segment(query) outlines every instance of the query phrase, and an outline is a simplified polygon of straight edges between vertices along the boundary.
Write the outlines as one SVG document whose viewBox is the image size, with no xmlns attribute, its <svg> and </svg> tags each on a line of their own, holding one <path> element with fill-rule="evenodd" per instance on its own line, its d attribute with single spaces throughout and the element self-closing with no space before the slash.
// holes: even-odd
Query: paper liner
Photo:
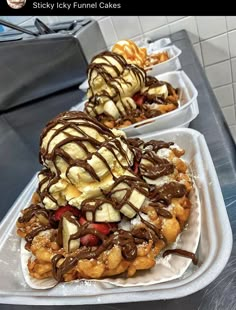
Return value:
<svg viewBox="0 0 236 310">
<path fill-rule="evenodd" d="M 156 259 L 157 263 L 152 269 L 138 272 L 131 278 L 127 278 L 124 276 L 118 276 L 115 278 L 108 278 L 97 280 L 79 280 L 71 281 L 70 284 L 80 287 L 80 286 L 84 287 L 85 283 L 94 282 L 99 283 L 103 282 L 122 287 L 145 286 L 170 281 L 181 277 L 185 272 L 192 262 L 191 259 L 171 254 L 162 259 L 162 253 L 167 249 L 172 249 L 179 248 L 194 253 L 196 253 L 200 236 L 201 218 L 201 214 L 199 197 L 197 189 L 194 183 L 193 189 L 190 194 L 190 200 L 192 204 L 191 212 L 186 227 L 178 237 L 175 243 L 165 248 Z M 24 248 L 25 242 L 22 238 L 21 245 L 21 262 L 23 274 L 26 282 L 32 289 L 48 289 L 53 287 L 58 283 L 52 278 L 50 278 L 41 280 L 33 278 L 29 275 L 27 264 L 30 257 L 33 255 Z"/>
</svg>

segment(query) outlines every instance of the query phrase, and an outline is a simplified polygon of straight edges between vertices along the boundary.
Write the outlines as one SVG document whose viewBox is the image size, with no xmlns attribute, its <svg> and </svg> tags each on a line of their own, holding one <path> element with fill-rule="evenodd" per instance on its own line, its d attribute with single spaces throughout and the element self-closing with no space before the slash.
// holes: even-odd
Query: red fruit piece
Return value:
<svg viewBox="0 0 236 310">
<path fill-rule="evenodd" d="M 94 246 L 98 245 L 99 241 L 99 238 L 96 236 L 92 234 L 88 234 L 80 238 L 80 241 L 83 246 Z"/>
<path fill-rule="evenodd" d="M 78 221 L 79 221 L 79 224 L 82 225 L 88 222 L 87 221 L 84 217 L 81 216 Z"/>
<path fill-rule="evenodd" d="M 88 228 L 88 229 L 92 229 L 96 230 L 102 234 L 107 235 L 114 229 L 114 226 L 118 227 L 117 226 L 117 224 L 111 223 L 89 223 Z M 90 234 L 88 234 L 80 238 L 80 241 L 83 246 L 95 246 L 99 244 L 100 239 L 96 235 Z M 85 225 L 83 224 L 88 223 L 85 218 L 81 217 L 80 216 L 79 221 L 80 225 Z"/>
<path fill-rule="evenodd" d="M 81 212 L 76 208 L 69 205 L 68 205 L 61 207 L 55 211 L 54 215 L 54 219 L 55 221 L 59 221 L 62 217 L 65 212 L 71 212 L 75 217 L 79 217 L 81 214 Z"/>
<path fill-rule="evenodd" d="M 133 98 L 133 99 L 138 106 L 144 105 L 143 104 L 145 100 L 145 96 L 140 94 L 141 93 L 138 93 L 134 95 Z"/>
<path fill-rule="evenodd" d="M 104 223 L 92 223 L 90 224 L 89 224 L 88 228 L 91 228 L 96 230 L 105 235 L 108 235 L 110 232 L 110 228 L 108 224 Z"/>
<path fill-rule="evenodd" d="M 114 224 L 117 228 L 117 224 L 113 223 L 89 223 L 88 228 L 94 229 L 107 236 L 114 227 Z M 83 225 L 88 222 L 87 221 L 84 217 L 81 216 L 78 221 L 79 221 L 80 225 Z"/>
<path fill-rule="evenodd" d="M 139 163 L 137 162 L 135 162 L 133 166 L 133 168 L 134 174 L 138 174 L 139 168 Z"/>
</svg>

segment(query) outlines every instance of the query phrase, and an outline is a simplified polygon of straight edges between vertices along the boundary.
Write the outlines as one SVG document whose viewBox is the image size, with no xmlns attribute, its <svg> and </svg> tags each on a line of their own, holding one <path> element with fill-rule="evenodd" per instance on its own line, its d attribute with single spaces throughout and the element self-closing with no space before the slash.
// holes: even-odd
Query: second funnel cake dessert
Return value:
<svg viewBox="0 0 236 310">
<path fill-rule="evenodd" d="M 139 47 L 136 43 L 131 40 L 119 40 L 112 48 L 112 52 L 116 53 L 123 56 L 126 60 L 129 63 L 137 65 L 142 68 L 146 69 L 146 70 L 151 68 L 155 65 L 166 61 L 170 58 L 167 52 L 163 51 L 163 52 L 149 54 L 147 53 L 147 49 L 144 47 Z"/>
<path fill-rule="evenodd" d="M 156 264 L 156 257 L 163 248 L 174 242 L 184 227 L 191 211 L 191 203 L 188 197 L 192 188 L 192 184 L 187 165 L 181 158 L 185 151 L 172 142 L 154 141 L 145 142 L 138 138 L 134 139 L 127 139 L 122 131 L 108 129 L 100 123 L 81 112 L 67 112 L 61 114 L 47 124 L 41 135 L 40 150 L 40 160 L 44 167 L 38 176 L 39 182 L 37 190 L 33 196 L 31 205 L 24 209 L 17 222 L 17 234 L 26 240 L 25 248 L 33 254 L 27 263 L 30 276 L 39 279 L 54 277 L 58 281 L 71 281 L 77 279 L 98 279 L 125 273 L 129 277 L 133 276 L 137 270 L 148 270 Z M 180 251 L 176 254 L 192 256 L 188 252 Z"/>
<path fill-rule="evenodd" d="M 158 80 L 154 77 L 147 76 L 145 71 L 141 68 L 135 65 L 127 63 L 123 56 L 110 52 L 103 52 L 92 59 L 91 63 L 88 68 L 88 79 L 89 87 L 87 93 L 88 101 L 85 105 L 85 112 L 99 121 L 109 128 L 120 128 L 129 126 L 135 123 L 161 115 L 172 111 L 178 108 L 179 90 L 172 87 L 169 83 Z"/>
</svg>

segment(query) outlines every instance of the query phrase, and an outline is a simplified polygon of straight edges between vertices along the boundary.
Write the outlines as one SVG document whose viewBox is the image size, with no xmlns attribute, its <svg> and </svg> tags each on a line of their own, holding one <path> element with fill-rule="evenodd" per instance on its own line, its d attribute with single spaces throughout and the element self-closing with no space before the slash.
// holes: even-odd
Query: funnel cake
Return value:
<svg viewBox="0 0 236 310">
<path fill-rule="evenodd" d="M 185 151 L 172 142 L 154 141 L 145 142 L 138 138 L 132 139 L 127 139 L 122 131 L 110 130 L 94 119 L 81 112 L 67 112 L 61 114 L 48 123 L 41 135 L 40 150 L 40 160 L 44 167 L 39 174 L 39 185 L 32 199 L 31 205 L 23 210 L 17 222 L 17 234 L 26 240 L 25 248 L 33 254 L 27 263 L 30 276 L 39 279 L 54 277 L 58 281 L 71 281 L 77 279 L 99 279 L 125 273 L 127 277 L 131 277 L 139 270 L 147 270 L 155 266 L 157 254 L 168 245 L 174 242 L 183 229 L 188 219 L 191 209 L 191 203 L 188 197 L 192 187 L 192 182 L 186 164 L 181 158 Z M 183 255 L 193 258 L 191 253 L 176 251 L 176 254 Z"/>
<path fill-rule="evenodd" d="M 126 127 L 132 124 L 170 112 L 178 108 L 178 102 L 179 98 L 178 89 L 174 89 L 169 83 L 157 80 L 156 78 L 147 76 L 144 70 L 136 65 L 127 63 L 123 56 L 112 52 L 107 51 L 95 56 L 92 60 L 88 68 L 88 79 L 89 87 L 87 93 L 88 102 L 85 105 L 85 112 L 89 115 L 95 118 L 109 128 L 119 128 Z"/>
<path fill-rule="evenodd" d="M 169 60 L 169 56 L 167 52 L 163 52 L 150 54 L 147 53 L 147 49 L 144 47 L 139 47 L 131 40 L 119 40 L 112 48 L 112 52 L 116 53 L 123 56 L 126 60 L 129 63 L 137 65 L 142 68 L 146 69 L 152 67 L 152 66 L 163 62 Z"/>
</svg>

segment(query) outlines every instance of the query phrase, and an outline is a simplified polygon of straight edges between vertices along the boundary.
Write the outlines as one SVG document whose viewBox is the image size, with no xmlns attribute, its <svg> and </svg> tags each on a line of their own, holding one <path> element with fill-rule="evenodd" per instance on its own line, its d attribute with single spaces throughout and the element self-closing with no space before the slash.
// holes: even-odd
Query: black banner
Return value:
<svg viewBox="0 0 236 310">
<path fill-rule="evenodd" d="M 222 7 L 217 7 L 215 4 L 215 8 L 211 7 L 203 9 L 205 6 L 198 1 L 197 6 L 196 5 L 190 9 L 189 4 L 185 6 L 181 0 L 181 6 L 179 1 L 172 1 L 168 2 L 163 0 L 140 0 L 136 1 L 126 0 L 80 0 L 76 1 L 70 0 L 42 0 L 38 1 L 30 0 L 0 0 L 0 11 L 1 15 L 29 15 L 33 16 L 38 15 L 76 15 L 80 16 L 87 15 L 91 16 L 96 15 L 223 15 L 228 15 L 222 11 Z M 227 4 L 226 10 L 230 11 L 229 4 Z M 231 15 L 232 15 L 232 12 L 227 12 Z"/>
</svg>

